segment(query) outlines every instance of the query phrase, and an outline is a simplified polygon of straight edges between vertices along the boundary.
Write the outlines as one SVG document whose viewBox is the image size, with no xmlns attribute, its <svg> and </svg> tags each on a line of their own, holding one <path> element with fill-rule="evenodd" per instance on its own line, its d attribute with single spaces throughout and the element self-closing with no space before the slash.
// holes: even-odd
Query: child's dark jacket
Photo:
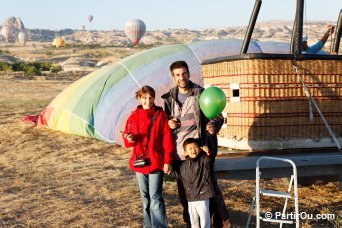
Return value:
<svg viewBox="0 0 342 228">
<path fill-rule="evenodd" d="M 215 194 L 212 177 L 212 171 L 213 173 L 210 156 L 209 158 L 202 150 L 196 159 L 191 159 L 187 156 L 185 161 L 182 164 L 178 170 L 175 170 L 169 175 L 175 178 L 181 180 L 184 186 L 186 195 L 188 201 L 195 201 L 204 200 L 213 197 Z"/>
</svg>

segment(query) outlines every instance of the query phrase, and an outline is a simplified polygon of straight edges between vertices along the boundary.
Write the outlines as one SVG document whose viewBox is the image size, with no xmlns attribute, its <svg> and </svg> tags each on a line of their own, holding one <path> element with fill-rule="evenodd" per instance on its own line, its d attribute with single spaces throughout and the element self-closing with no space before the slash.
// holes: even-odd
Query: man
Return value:
<svg viewBox="0 0 342 228">
<path fill-rule="evenodd" d="M 164 110 L 169 117 L 168 123 L 173 132 L 175 142 L 177 147 L 176 160 L 174 163 L 174 168 L 178 169 L 184 160 L 183 143 L 187 138 L 193 138 L 198 139 L 200 146 L 208 145 L 213 161 L 217 153 L 217 135 L 223 123 L 223 117 L 221 115 L 211 120 L 205 117 L 199 106 L 199 98 L 204 89 L 200 86 L 190 81 L 190 74 L 188 66 L 185 61 L 177 61 L 171 64 L 170 69 L 172 76 L 176 86 L 167 93 L 162 96 L 164 100 Z M 213 214 L 215 227 L 230 227 L 228 211 L 227 211 L 222 194 L 220 190 L 215 177 L 215 188 L 217 192 L 216 196 L 210 200 L 211 210 L 211 214 Z M 183 207 L 183 219 L 190 228 L 190 220 L 188 210 L 188 203 L 186 199 L 184 187 L 181 181 L 177 181 L 178 191 L 180 201 Z M 216 224 L 219 220 L 221 224 Z"/>
<path fill-rule="evenodd" d="M 334 28 L 333 26 L 329 26 L 328 30 L 324 34 L 322 38 L 315 44 L 311 46 L 308 46 L 306 38 L 303 38 L 302 47 L 303 52 L 304 52 L 307 54 L 320 54 L 322 53 L 321 50 L 325 44 L 329 36 L 333 34 L 334 30 Z"/>
</svg>

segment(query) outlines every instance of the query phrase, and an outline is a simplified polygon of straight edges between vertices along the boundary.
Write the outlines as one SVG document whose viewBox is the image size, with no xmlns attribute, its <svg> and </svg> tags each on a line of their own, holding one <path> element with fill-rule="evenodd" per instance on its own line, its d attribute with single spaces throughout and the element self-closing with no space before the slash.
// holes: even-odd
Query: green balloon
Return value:
<svg viewBox="0 0 342 228">
<path fill-rule="evenodd" d="M 226 104 L 226 98 L 225 94 L 220 88 L 216 87 L 209 87 L 206 89 L 201 93 L 199 101 L 200 107 L 202 111 L 207 118 L 211 119 L 218 116 L 224 109 Z"/>
</svg>

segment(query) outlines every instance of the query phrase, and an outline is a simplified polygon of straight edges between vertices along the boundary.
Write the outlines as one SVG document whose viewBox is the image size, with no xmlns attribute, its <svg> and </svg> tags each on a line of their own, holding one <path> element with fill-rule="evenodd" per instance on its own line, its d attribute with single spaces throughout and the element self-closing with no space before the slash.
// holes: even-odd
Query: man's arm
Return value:
<svg viewBox="0 0 342 228">
<path fill-rule="evenodd" d="M 170 119 L 171 113 L 171 108 L 169 103 L 164 99 L 164 106 L 163 104 L 164 108 L 163 106 L 164 111 Z"/>
<path fill-rule="evenodd" d="M 333 34 L 334 30 L 334 26 L 330 26 L 321 39 L 321 41 L 323 44 L 324 45 L 329 37 L 329 36 Z"/>
</svg>

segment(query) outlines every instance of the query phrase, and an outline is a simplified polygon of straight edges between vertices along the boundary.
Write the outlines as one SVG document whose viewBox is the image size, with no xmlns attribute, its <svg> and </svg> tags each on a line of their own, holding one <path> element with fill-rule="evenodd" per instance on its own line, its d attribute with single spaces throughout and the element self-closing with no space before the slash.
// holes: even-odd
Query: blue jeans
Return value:
<svg viewBox="0 0 342 228">
<path fill-rule="evenodd" d="M 162 195 L 163 177 L 164 173 L 160 170 L 149 174 L 144 174 L 136 172 L 136 175 L 141 195 L 142 200 L 144 223 L 143 228 L 167 228 L 167 222 L 165 206 L 164 199 Z"/>
</svg>

